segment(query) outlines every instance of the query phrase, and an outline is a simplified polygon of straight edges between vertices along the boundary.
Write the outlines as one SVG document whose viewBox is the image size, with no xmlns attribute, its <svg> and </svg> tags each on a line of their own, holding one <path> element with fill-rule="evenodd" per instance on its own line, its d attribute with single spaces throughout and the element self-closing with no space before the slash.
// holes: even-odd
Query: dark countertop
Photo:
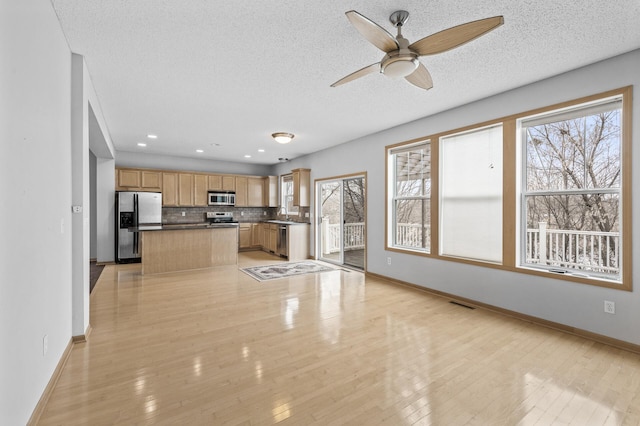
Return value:
<svg viewBox="0 0 640 426">
<path fill-rule="evenodd" d="M 263 223 L 270 223 L 284 225 L 310 225 L 310 223 L 308 222 L 296 222 L 292 221 L 276 220 L 268 220 Z"/>
<path fill-rule="evenodd" d="M 232 228 L 237 228 L 239 223 L 217 223 L 213 224 L 205 223 L 195 223 L 193 224 L 173 224 L 157 225 L 153 225 L 134 227 L 129 228 L 129 232 L 156 231 L 183 230 L 202 229 Z"/>
</svg>

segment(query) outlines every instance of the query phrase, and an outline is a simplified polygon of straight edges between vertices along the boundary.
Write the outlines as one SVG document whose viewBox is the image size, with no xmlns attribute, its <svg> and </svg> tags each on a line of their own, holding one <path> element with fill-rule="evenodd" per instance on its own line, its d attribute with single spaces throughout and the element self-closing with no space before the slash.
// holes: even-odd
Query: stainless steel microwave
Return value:
<svg viewBox="0 0 640 426">
<path fill-rule="evenodd" d="M 208 194 L 208 205 L 213 206 L 235 206 L 235 192 L 229 191 L 209 191 Z"/>
</svg>

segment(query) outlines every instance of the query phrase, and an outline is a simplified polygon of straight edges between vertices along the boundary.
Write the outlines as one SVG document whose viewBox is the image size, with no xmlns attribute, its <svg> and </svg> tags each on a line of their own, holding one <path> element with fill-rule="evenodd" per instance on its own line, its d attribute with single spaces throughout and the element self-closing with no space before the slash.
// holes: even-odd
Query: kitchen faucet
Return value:
<svg viewBox="0 0 640 426">
<path fill-rule="evenodd" d="M 280 210 L 280 214 L 284 214 L 285 218 L 285 220 L 289 221 L 290 219 L 286 206 L 281 206 Z"/>
</svg>

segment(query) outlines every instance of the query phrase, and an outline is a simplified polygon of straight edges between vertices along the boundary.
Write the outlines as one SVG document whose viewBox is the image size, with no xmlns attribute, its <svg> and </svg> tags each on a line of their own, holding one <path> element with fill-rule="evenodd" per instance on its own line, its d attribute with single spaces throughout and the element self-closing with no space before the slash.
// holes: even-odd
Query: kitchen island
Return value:
<svg viewBox="0 0 640 426">
<path fill-rule="evenodd" d="M 238 254 L 238 224 L 223 224 L 211 225 L 203 224 L 201 225 L 174 225 L 142 226 L 130 229 L 130 231 L 141 233 L 142 249 L 142 274 L 153 274 L 207 268 L 217 266 L 237 264 Z"/>
</svg>

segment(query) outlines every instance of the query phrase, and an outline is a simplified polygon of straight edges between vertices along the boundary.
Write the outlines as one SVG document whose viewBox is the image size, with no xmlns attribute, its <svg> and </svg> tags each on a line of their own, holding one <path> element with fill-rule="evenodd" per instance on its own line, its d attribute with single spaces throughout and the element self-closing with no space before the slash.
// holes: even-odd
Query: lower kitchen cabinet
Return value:
<svg viewBox="0 0 640 426">
<path fill-rule="evenodd" d="M 264 234 L 264 227 L 262 223 L 253 223 L 251 227 L 252 229 L 252 234 L 251 232 L 252 240 L 252 246 L 256 247 L 260 247 L 263 246 Z"/>
<path fill-rule="evenodd" d="M 252 244 L 252 224 L 248 223 L 240 223 L 239 226 L 239 248 L 244 249 L 251 248 Z"/>
<path fill-rule="evenodd" d="M 276 224 L 268 224 L 268 241 L 266 241 L 266 246 L 268 251 L 275 253 L 277 252 L 278 229 L 278 225 Z"/>
<path fill-rule="evenodd" d="M 287 248 L 288 250 L 287 257 L 289 261 L 298 261 L 307 260 L 309 257 L 309 247 L 310 239 L 309 241 L 310 226 L 307 224 L 301 224 L 297 225 L 288 225 L 287 235 L 288 241 Z"/>
</svg>

